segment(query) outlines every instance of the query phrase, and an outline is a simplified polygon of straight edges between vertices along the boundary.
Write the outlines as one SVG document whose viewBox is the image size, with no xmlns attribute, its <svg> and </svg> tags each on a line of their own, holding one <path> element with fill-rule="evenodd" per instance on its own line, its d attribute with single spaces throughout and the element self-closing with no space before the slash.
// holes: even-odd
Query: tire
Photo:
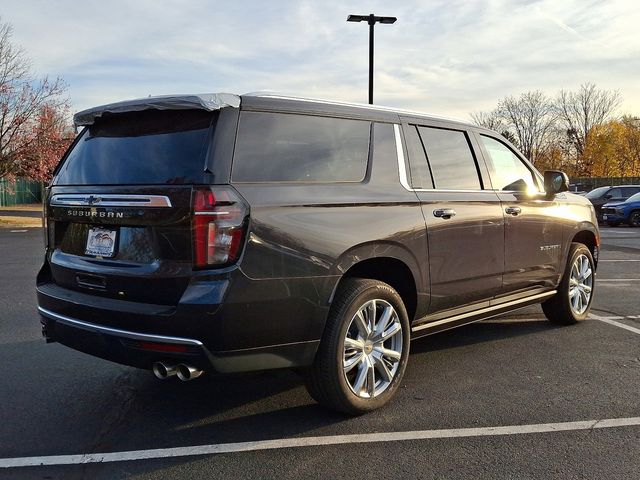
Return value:
<svg viewBox="0 0 640 480">
<path fill-rule="evenodd" d="M 314 362 L 307 375 L 306 384 L 308 392 L 317 402 L 330 409 L 353 415 L 358 415 L 377 409 L 389 401 L 399 386 L 405 371 L 409 353 L 410 330 L 408 318 L 404 304 L 398 293 L 388 284 L 375 280 L 355 278 L 345 280 L 337 292 L 330 309 L 325 331 Z M 384 318 L 385 323 L 379 323 Z"/>
<path fill-rule="evenodd" d="M 634 210 L 636 211 L 632 211 L 629 217 L 629 225 L 635 227 L 640 227 L 640 210 Z"/>
<path fill-rule="evenodd" d="M 595 284 L 595 273 L 594 262 L 591 252 L 583 243 L 572 243 L 570 249 L 565 270 L 556 295 L 542 304 L 543 311 L 548 320 L 555 324 L 564 325 L 574 324 L 587 318 L 592 303 Z"/>
</svg>

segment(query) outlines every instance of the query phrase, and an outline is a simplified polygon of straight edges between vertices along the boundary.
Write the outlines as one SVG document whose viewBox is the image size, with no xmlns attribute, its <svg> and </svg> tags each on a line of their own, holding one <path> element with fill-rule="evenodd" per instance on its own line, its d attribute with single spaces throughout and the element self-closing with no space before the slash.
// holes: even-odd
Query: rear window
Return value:
<svg viewBox="0 0 640 480">
<path fill-rule="evenodd" d="M 207 141 L 214 114 L 202 110 L 158 111 L 148 111 L 111 115 L 97 120 L 95 124 L 84 130 L 58 172 L 54 183 L 68 185 L 153 184 L 178 184 L 202 182 Z"/>
<path fill-rule="evenodd" d="M 237 182 L 358 182 L 363 180 L 366 174 L 370 136 L 370 122 L 355 120 L 303 115 L 256 112 L 243 112 L 241 115 L 234 157 L 232 179 Z"/>
<path fill-rule="evenodd" d="M 450 130 L 420 126 L 418 127 L 421 138 L 424 145 L 436 189 L 462 189 L 477 190 L 482 188 L 480 182 L 474 157 L 471 151 L 466 134 L 461 131 Z"/>
</svg>

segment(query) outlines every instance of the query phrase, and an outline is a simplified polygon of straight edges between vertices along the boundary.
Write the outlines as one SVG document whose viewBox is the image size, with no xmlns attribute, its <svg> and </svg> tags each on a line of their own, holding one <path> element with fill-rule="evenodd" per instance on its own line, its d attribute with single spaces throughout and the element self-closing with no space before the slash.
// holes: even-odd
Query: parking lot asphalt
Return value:
<svg viewBox="0 0 640 480">
<path fill-rule="evenodd" d="M 640 479 L 640 427 L 638 422 L 601 429 L 595 421 L 606 419 L 632 419 L 640 417 L 640 229 L 604 227 L 593 310 L 594 318 L 570 327 L 555 327 L 544 320 L 538 306 L 415 341 L 406 375 L 395 399 L 383 409 L 355 419 L 323 410 L 308 397 L 296 372 L 280 371 L 225 377 L 204 377 L 192 382 L 158 381 L 148 372 L 116 365 L 42 340 L 35 305 L 34 281 L 43 253 L 41 229 L 14 232 L 0 228 L 0 366 L 0 478 L 30 479 L 121 478 L 317 478 L 368 477 L 385 478 L 600 478 Z M 51 462 L 52 456 L 126 452 L 140 450 L 132 458 L 153 457 L 145 460 L 99 462 L 97 457 L 64 457 L 59 465 L 2 468 L 7 459 L 34 457 Z M 347 443 L 323 445 L 306 437 L 331 438 Z M 385 439 L 385 433 L 408 432 L 405 439 Z M 308 446 L 275 446 L 292 439 Z M 188 447 L 208 445 L 206 456 Z M 229 453 L 212 453 L 223 444 Z M 262 451 L 258 441 L 273 441 Z M 469 427 L 479 429 L 483 434 L 468 434 Z M 482 427 L 510 427 L 499 431 Z M 158 450 L 184 447 L 184 451 Z"/>
</svg>

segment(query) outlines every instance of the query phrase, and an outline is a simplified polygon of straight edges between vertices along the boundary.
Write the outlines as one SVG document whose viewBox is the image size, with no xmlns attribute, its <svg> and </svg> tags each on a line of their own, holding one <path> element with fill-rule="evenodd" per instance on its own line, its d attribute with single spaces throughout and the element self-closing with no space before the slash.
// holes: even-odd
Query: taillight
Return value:
<svg viewBox="0 0 640 480">
<path fill-rule="evenodd" d="M 248 208 L 243 200 L 232 187 L 218 186 L 214 187 L 200 188 L 195 189 L 193 202 L 194 208 L 193 224 L 194 228 L 194 263 L 195 267 L 222 266 L 235 262 L 239 257 L 247 223 Z"/>
</svg>

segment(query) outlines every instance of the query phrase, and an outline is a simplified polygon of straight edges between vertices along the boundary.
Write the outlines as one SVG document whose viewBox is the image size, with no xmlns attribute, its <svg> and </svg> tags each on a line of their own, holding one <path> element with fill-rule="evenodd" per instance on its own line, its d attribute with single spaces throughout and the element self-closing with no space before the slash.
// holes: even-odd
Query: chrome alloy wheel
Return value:
<svg viewBox="0 0 640 480">
<path fill-rule="evenodd" d="M 379 395 L 387 389 L 398 371 L 403 349 L 403 337 L 402 328 L 399 316 L 391 304 L 381 299 L 375 299 L 367 302 L 359 308 L 350 323 L 344 339 L 343 370 L 346 381 L 353 393 L 362 398 L 371 398 Z"/>
<path fill-rule="evenodd" d="M 593 273 L 590 262 L 586 255 L 580 254 L 575 260 L 571 269 L 569 285 L 569 299 L 573 312 L 580 315 L 584 313 L 588 308 L 591 297 L 593 285 Z"/>
</svg>

